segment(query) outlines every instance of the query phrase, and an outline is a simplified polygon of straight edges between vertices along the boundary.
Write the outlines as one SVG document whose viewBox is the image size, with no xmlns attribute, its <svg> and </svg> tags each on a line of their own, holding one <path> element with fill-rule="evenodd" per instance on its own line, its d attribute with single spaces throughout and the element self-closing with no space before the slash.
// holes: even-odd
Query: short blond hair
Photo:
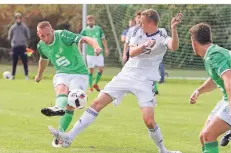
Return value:
<svg viewBox="0 0 231 153">
<path fill-rule="evenodd" d="M 87 20 L 91 20 L 91 19 L 95 20 L 95 16 L 91 15 L 88 15 L 87 18 Z"/>
<path fill-rule="evenodd" d="M 159 16 L 158 12 L 156 10 L 152 9 L 148 9 L 144 11 L 141 13 L 141 15 L 146 17 L 149 21 L 152 21 L 156 23 L 157 24 L 158 24 L 160 19 Z"/>
<path fill-rule="evenodd" d="M 46 27 L 51 27 L 52 28 L 51 24 L 47 21 L 41 21 L 43 22 L 39 22 L 37 26 L 37 29 L 44 29 Z"/>
</svg>

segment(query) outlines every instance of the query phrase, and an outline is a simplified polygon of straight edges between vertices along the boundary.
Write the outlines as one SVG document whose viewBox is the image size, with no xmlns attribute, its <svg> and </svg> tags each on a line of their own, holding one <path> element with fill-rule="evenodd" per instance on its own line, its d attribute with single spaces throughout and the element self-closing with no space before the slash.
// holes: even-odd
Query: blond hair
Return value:
<svg viewBox="0 0 231 153">
<path fill-rule="evenodd" d="M 159 15 L 157 11 L 153 9 L 148 9 L 144 11 L 141 13 L 141 15 L 146 17 L 148 20 L 148 21 L 152 21 L 156 23 L 157 24 L 158 24 L 160 19 L 159 20 Z"/>
</svg>

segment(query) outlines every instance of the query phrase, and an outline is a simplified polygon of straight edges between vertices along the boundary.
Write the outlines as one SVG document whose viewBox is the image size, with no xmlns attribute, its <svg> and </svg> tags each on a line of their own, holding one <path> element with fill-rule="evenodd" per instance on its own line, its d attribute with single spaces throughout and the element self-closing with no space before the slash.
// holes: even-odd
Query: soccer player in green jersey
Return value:
<svg viewBox="0 0 231 153">
<path fill-rule="evenodd" d="M 104 54 L 102 51 L 97 57 L 94 53 L 94 49 L 90 45 L 86 45 L 87 63 L 87 65 L 89 69 L 89 92 L 93 92 L 93 88 L 97 90 L 99 93 L 100 89 L 98 83 L 102 75 L 104 67 L 104 55 L 108 57 L 109 51 L 105 37 L 104 33 L 101 27 L 97 25 L 95 25 L 95 17 L 92 15 L 88 15 L 87 18 L 87 24 L 88 26 L 86 28 L 82 29 L 81 34 L 84 36 L 92 37 L 92 38 L 96 39 L 101 48 L 105 49 L 104 50 Z M 94 68 L 97 67 L 98 67 L 98 72 L 95 79 L 94 86 L 93 83 L 93 78 Z"/>
<path fill-rule="evenodd" d="M 68 105 L 68 101 L 67 96 L 69 91 L 76 89 L 80 89 L 86 91 L 88 84 L 88 72 L 82 56 L 78 49 L 79 43 L 86 43 L 90 45 L 94 48 L 94 52 L 98 55 L 101 49 L 97 42 L 93 38 L 83 36 L 79 34 L 76 34 L 66 30 L 53 30 L 49 22 L 43 21 L 38 24 L 37 29 L 37 33 L 39 38 L 41 39 L 37 46 L 40 57 L 37 76 L 35 77 L 35 81 L 39 82 L 42 78 L 43 73 L 47 65 L 49 60 L 56 70 L 56 73 L 53 79 L 53 82 L 56 94 L 56 103 L 54 107 L 43 108 L 41 111 L 44 115 L 49 116 L 62 116 L 62 117 L 59 123 L 59 130 L 64 131 L 67 129 L 72 119 L 74 111 L 74 108 Z M 58 140 L 53 140 L 52 145 L 55 147 L 59 147 Z"/>
<path fill-rule="evenodd" d="M 190 98 L 190 103 L 195 104 L 197 99 L 201 94 L 212 91 L 218 87 L 223 92 L 223 98 L 216 106 L 212 111 L 209 116 L 205 124 L 205 125 L 200 134 L 200 138 L 202 146 L 202 153 L 219 153 L 217 138 L 222 134 L 229 130 L 231 127 L 231 67 L 231 52 L 228 50 L 217 45 L 212 43 L 211 29 L 209 25 L 204 23 L 199 24 L 195 25 L 190 29 L 192 45 L 194 51 L 196 55 L 203 57 L 204 61 L 204 65 L 206 70 L 210 77 L 197 89 L 193 93 Z"/>
</svg>

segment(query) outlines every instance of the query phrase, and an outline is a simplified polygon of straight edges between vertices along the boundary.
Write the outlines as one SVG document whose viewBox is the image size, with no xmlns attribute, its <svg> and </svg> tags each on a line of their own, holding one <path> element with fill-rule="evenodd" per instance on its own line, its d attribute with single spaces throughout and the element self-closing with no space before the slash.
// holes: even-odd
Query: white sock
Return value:
<svg viewBox="0 0 231 153">
<path fill-rule="evenodd" d="M 96 117 L 97 117 L 98 113 L 97 111 L 91 108 L 88 108 L 83 114 L 80 118 L 75 124 L 74 126 L 68 133 L 70 140 L 72 140 L 89 125 L 93 122 Z"/>
<path fill-rule="evenodd" d="M 158 126 L 157 124 L 154 129 L 149 129 L 148 131 L 150 136 L 156 145 L 160 153 L 161 152 L 166 152 L 167 150 L 164 145 L 163 142 L 163 140 L 161 132 L 159 127 Z"/>
</svg>

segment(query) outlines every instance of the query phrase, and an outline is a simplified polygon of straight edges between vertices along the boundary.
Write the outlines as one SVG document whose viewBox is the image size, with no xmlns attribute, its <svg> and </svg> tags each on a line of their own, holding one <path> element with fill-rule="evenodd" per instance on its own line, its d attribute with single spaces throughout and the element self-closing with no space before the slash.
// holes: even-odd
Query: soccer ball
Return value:
<svg viewBox="0 0 231 153">
<path fill-rule="evenodd" d="M 68 95 L 68 102 L 69 106 L 72 106 L 74 108 L 82 109 L 86 106 L 87 100 L 87 96 L 85 92 L 83 90 L 79 89 L 77 89 L 70 91 L 70 93 Z"/>
<path fill-rule="evenodd" d="M 9 71 L 5 71 L 4 73 L 3 71 L 3 78 L 8 79 L 11 77 L 11 73 Z"/>
</svg>

